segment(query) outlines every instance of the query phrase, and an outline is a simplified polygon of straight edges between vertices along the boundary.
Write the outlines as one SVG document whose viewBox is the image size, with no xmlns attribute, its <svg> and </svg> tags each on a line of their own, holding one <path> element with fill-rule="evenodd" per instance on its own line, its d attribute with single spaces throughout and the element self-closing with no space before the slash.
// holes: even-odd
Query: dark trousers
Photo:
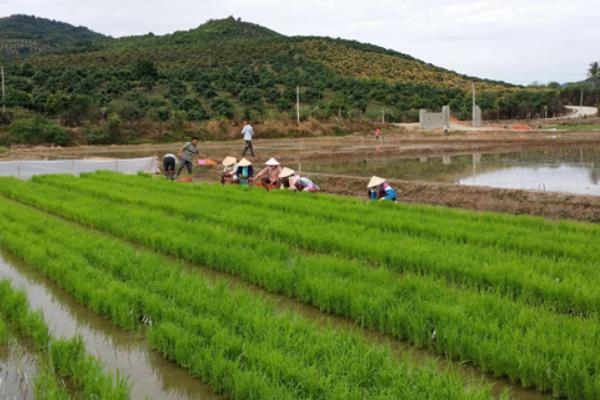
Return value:
<svg viewBox="0 0 600 400">
<path fill-rule="evenodd" d="M 249 149 L 253 158 L 255 155 L 253 150 L 252 141 L 250 140 L 245 140 L 245 147 L 243 153 L 242 151 L 242 156 L 243 158 Z"/>
<path fill-rule="evenodd" d="M 174 158 L 168 157 L 163 160 L 163 164 L 164 172 L 167 177 L 171 179 L 175 176 L 176 161 Z"/>
<path fill-rule="evenodd" d="M 181 160 L 181 164 L 178 169 L 177 174 L 177 176 L 179 176 L 183 168 L 185 167 L 190 175 L 192 174 L 192 161 L 185 160 Z"/>
</svg>

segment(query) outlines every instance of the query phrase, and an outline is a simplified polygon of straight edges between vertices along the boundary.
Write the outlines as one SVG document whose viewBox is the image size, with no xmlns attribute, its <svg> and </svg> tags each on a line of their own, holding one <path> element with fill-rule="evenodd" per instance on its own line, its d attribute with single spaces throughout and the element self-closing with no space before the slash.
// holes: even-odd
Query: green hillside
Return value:
<svg viewBox="0 0 600 400">
<path fill-rule="evenodd" d="M 230 17 L 225 19 L 209 21 L 195 29 L 164 35 L 151 34 L 114 39 L 90 34 L 80 36 L 88 42 L 43 42 L 49 47 L 44 53 L 17 60 L 7 67 L 7 104 L 11 110 L 22 110 L 55 119 L 71 127 L 90 127 L 85 137 L 107 141 L 118 140 L 107 133 L 109 117 L 120 125 L 143 124 L 146 131 L 158 130 L 188 131 L 209 120 L 238 120 L 247 115 L 256 121 L 292 119 L 294 115 L 295 89 L 299 85 L 303 119 L 322 120 L 379 120 L 383 108 L 390 122 L 414 121 L 420 108 L 438 109 L 447 103 L 458 118 L 469 118 L 471 103 L 470 89 L 473 82 L 478 86 L 479 102 L 486 118 L 519 117 L 541 113 L 546 105 L 553 113 L 561 108 L 556 90 L 528 89 L 504 83 L 465 76 L 424 62 L 399 52 L 353 41 L 320 37 L 288 37 L 261 26 Z M 53 30 L 47 20 L 33 19 L 42 23 L 36 30 L 26 23 L 21 40 L 32 31 Z M 86 28 L 65 27 L 59 24 L 51 37 Z M 87 43 L 87 47 L 74 47 L 73 43 Z M 16 38 L 18 30 L 13 27 L 11 31 Z M 42 40 L 30 35 L 30 40 Z"/>
<path fill-rule="evenodd" d="M 64 51 L 84 48 L 106 37 L 83 27 L 78 27 L 65 23 L 48 19 L 25 15 L 14 15 L 8 17 L 0 18 L 0 59 L 11 59 L 36 54 L 60 50 Z"/>
</svg>

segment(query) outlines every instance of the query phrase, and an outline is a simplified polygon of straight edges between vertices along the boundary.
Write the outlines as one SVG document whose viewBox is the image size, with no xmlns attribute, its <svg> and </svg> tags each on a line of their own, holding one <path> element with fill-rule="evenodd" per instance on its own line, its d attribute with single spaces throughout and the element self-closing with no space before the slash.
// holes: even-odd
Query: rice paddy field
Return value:
<svg viewBox="0 0 600 400">
<path fill-rule="evenodd" d="M 99 172 L 80 176 L 38 176 L 29 181 L 0 178 L 0 248 L 57 287 L 96 318 L 100 317 L 120 331 L 138 335 L 142 345 L 210 389 L 202 395 L 191 393 L 176 398 L 277 399 L 442 399 L 537 398 L 600 399 L 600 273 L 598 265 L 600 229 L 597 225 L 427 206 L 372 203 L 334 195 L 293 193 L 205 184 L 187 185 L 146 177 Z M 22 345 L 38 360 L 31 392 L 38 398 L 141 398 L 138 381 L 126 368 L 105 364 L 75 331 L 72 339 L 53 339 L 44 326 L 44 315 L 28 311 L 27 299 L 7 281 L 0 283 L 0 347 L 21 336 Z M 166 398 L 155 391 L 146 397 Z M 5 295 L 19 301 L 4 301 Z"/>
</svg>

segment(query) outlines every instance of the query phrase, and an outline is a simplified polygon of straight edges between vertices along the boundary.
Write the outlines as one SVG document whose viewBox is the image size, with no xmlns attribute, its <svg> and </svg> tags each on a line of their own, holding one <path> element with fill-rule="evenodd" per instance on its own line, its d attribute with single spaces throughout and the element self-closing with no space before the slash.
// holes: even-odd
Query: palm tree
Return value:
<svg viewBox="0 0 600 400">
<path fill-rule="evenodd" d="M 600 62 L 596 61 L 590 64 L 588 71 L 588 77 L 593 81 L 597 82 L 600 78 Z"/>
<path fill-rule="evenodd" d="M 600 62 L 596 61 L 590 64 L 588 71 L 588 78 L 591 83 L 594 95 L 594 104 L 599 104 L 598 97 L 598 87 L 600 83 Z M 600 115 L 600 110 L 599 113 Z"/>
</svg>

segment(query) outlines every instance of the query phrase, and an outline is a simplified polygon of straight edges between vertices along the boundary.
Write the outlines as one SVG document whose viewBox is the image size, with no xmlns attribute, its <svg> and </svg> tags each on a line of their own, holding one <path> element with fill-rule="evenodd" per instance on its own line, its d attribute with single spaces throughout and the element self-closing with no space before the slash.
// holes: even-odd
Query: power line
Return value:
<svg viewBox="0 0 600 400">
<path fill-rule="evenodd" d="M 2 93 L 2 112 L 5 113 L 5 85 L 4 70 L 3 66 L 0 66 Z"/>
</svg>

